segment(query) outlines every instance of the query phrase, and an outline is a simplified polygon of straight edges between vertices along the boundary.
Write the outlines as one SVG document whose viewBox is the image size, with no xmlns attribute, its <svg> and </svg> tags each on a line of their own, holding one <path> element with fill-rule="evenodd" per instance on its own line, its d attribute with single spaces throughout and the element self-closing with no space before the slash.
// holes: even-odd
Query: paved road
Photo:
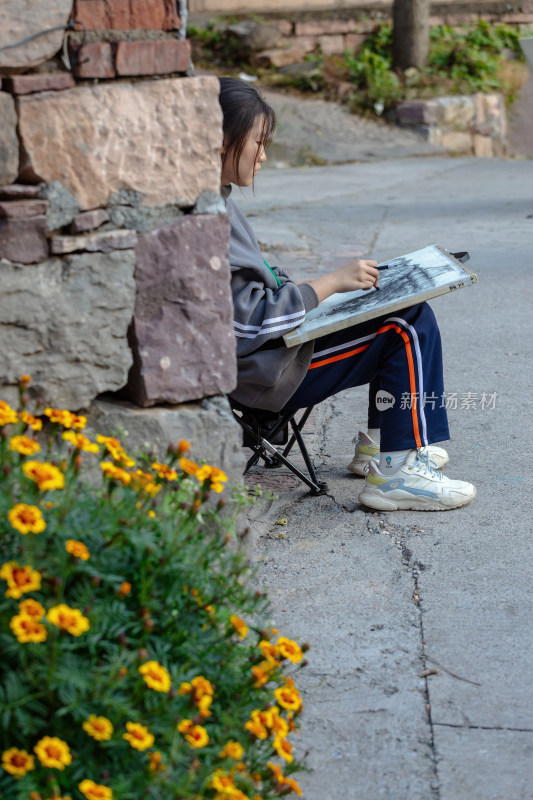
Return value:
<svg viewBox="0 0 533 800">
<path fill-rule="evenodd" d="M 259 470 L 250 479 L 277 490 L 278 500 L 255 509 L 253 523 L 259 579 L 273 597 L 275 622 L 283 633 L 312 643 L 308 664 L 297 680 L 305 695 L 304 727 L 298 745 L 314 772 L 301 778 L 307 800 L 529 800 L 533 799 L 532 492 L 531 408 L 533 376 L 529 331 L 532 318 L 533 162 L 429 157 L 337 166 L 263 172 L 257 179 L 255 197 L 236 199 L 250 217 L 272 261 L 288 267 L 299 280 L 346 262 L 350 254 L 386 258 L 434 241 L 452 250 L 469 249 L 478 285 L 432 301 L 444 339 L 446 391 L 458 393 L 458 408 L 450 410 L 449 475 L 476 483 L 479 496 L 465 509 L 441 513 L 367 513 L 356 502 L 362 481 L 345 471 L 352 454 L 351 439 L 366 420 L 366 390 L 351 390 L 318 407 L 308 439 L 329 491 L 328 495 L 312 499 L 284 472 Z M 460 407 L 465 394 L 478 399 L 476 409 Z M 494 396 L 494 407 L 480 408 L 481 393 Z M 274 524 L 286 516 L 286 526 Z"/>
</svg>

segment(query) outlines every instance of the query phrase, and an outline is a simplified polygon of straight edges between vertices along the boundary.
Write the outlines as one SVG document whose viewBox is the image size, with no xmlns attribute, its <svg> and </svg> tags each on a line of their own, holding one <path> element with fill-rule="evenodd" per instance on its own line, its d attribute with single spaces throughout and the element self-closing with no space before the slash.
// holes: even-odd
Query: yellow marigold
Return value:
<svg viewBox="0 0 533 800">
<path fill-rule="evenodd" d="M 221 792 L 227 796 L 231 797 L 236 789 L 233 778 L 222 770 L 216 770 L 213 774 L 210 781 L 210 785 L 216 792 Z"/>
<path fill-rule="evenodd" d="M 279 637 L 279 638 L 276 644 L 281 655 L 289 660 L 293 663 L 297 663 L 301 661 L 303 656 L 302 650 L 297 643 L 284 637 Z"/>
<path fill-rule="evenodd" d="M 176 480 L 178 476 L 177 471 L 165 464 L 157 462 L 151 464 L 153 470 L 157 472 L 158 476 L 163 479 L 170 481 Z"/>
<path fill-rule="evenodd" d="M 189 442 L 187 440 L 181 439 L 183 440 L 180 440 L 177 447 L 177 451 L 179 455 L 181 455 L 189 451 L 191 446 Z"/>
<path fill-rule="evenodd" d="M 34 431 L 38 432 L 38 431 L 42 430 L 42 421 L 31 414 L 25 411 L 21 411 L 19 414 L 20 419 L 25 425 L 29 427 Z"/>
<path fill-rule="evenodd" d="M 125 581 L 120 584 L 119 593 L 121 596 L 125 596 L 129 594 L 131 592 L 132 588 L 132 587 L 131 583 Z"/>
<path fill-rule="evenodd" d="M 152 773 L 156 773 L 165 769 L 165 765 L 163 762 L 161 753 L 158 751 L 153 752 L 149 752 L 148 755 L 149 761 L 148 765 L 149 769 Z"/>
<path fill-rule="evenodd" d="M 27 374 L 22 374 L 24 375 L 21 375 L 19 380 L 20 384 L 21 387 L 24 388 L 32 381 L 32 377 L 31 376 Z"/>
<path fill-rule="evenodd" d="M 76 540 L 70 539 L 66 541 L 65 547 L 66 551 L 72 555 L 82 560 L 88 560 L 90 557 L 90 553 L 88 549 L 85 544 Z"/>
<path fill-rule="evenodd" d="M 139 723 L 127 722 L 126 727 L 128 733 L 123 734 L 123 738 L 128 741 L 131 747 L 142 752 L 152 746 L 155 740 L 154 736 L 149 731 L 147 728 Z"/>
<path fill-rule="evenodd" d="M 76 449 L 81 450 L 86 452 L 97 453 L 99 452 L 99 445 L 89 439 L 89 438 L 82 434 L 69 430 L 62 434 L 63 439 L 73 445 Z"/>
<path fill-rule="evenodd" d="M 193 727 L 193 723 L 192 720 L 188 719 L 184 719 L 179 722 L 177 726 L 177 730 L 181 733 L 186 733 Z"/>
<path fill-rule="evenodd" d="M 214 800 L 249 800 L 249 797 L 240 790 L 238 788 L 234 787 L 229 794 L 227 791 L 215 795 Z"/>
<path fill-rule="evenodd" d="M 105 717 L 92 714 L 82 724 L 83 728 L 89 736 L 98 741 L 105 741 L 110 740 L 114 729 L 110 720 Z"/>
<path fill-rule="evenodd" d="M 276 705 L 266 711 L 267 719 L 267 725 L 277 737 L 283 738 L 287 736 L 289 732 L 289 724 L 280 714 L 279 708 Z"/>
<path fill-rule="evenodd" d="M 286 685 L 275 690 L 274 695 L 279 705 L 286 709 L 296 711 L 300 709 L 302 705 L 302 700 L 300 695 L 293 683 L 291 679 L 286 679 Z"/>
<path fill-rule="evenodd" d="M 209 695 L 205 694 L 199 698 L 196 702 L 201 717 L 206 718 L 211 715 L 210 707 L 213 701 L 213 697 Z"/>
<path fill-rule="evenodd" d="M 237 761 L 241 759 L 244 753 L 244 748 L 240 743 L 236 741 L 230 740 L 226 744 L 222 750 L 218 755 L 222 758 L 231 758 Z"/>
<path fill-rule="evenodd" d="M 152 496 L 160 492 L 161 486 L 154 482 L 152 475 L 141 470 L 137 469 L 135 473 L 132 477 L 133 482 L 137 489 L 141 489 L 148 494 Z"/>
<path fill-rule="evenodd" d="M 286 737 L 276 736 L 273 741 L 273 747 L 276 752 L 284 759 L 289 763 L 290 763 L 294 760 L 292 754 L 292 746 Z"/>
<path fill-rule="evenodd" d="M 32 461 L 25 462 L 22 466 L 22 470 L 26 477 L 37 483 L 38 487 L 41 491 L 45 491 L 57 489 L 63 489 L 65 484 L 64 474 L 54 465 L 46 462 Z"/>
<path fill-rule="evenodd" d="M 268 738 L 268 733 L 264 713 L 257 709 L 252 711 L 250 720 L 245 723 L 244 727 L 256 737 L 263 740 Z"/>
<path fill-rule="evenodd" d="M 274 644 L 267 640 L 261 640 L 258 645 L 261 650 L 264 657 L 275 666 L 279 666 L 279 658 L 280 652 L 278 647 Z"/>
<path fill-rule="evenodd" d="M 157 661 L 153 660 L 145 663 L 139 667 L 139 671 L 142 676 L 144 681 L 148 687 L 160 692 L 165 693 L 169 692 L 171 687 L 171 681 L 170 676 L 166 668 L 160 665 Z"/>
<path fill-rule="evenodd" d="M 10 626 L 17 639 L 21 643 L 27 643 L 32 642 L 36 643 L 45 641 L 47 637 L 47 630 L 40 622 L 33 617 L 26 614 L 20 614 L 13 617 L 10 621 Z"/>
<path fill-rule="evenodd" d="M 259 688 L 264 685 L 269 681 L 270 676 L 269 672 L 265 672 L 260 666 L 257 665 L 252 667 L 252 673 L 254 677 L 254 687 Z"/>
<path fill-rule="evenodd" d="M 45 736 L 35 745 L 34 750 L 39 760 L 44 767 L 62 770 L 72 762 L 72 756 L 68 744 L 62 740 L 56 737 Z"/>
<path fill-rule="evenodd" d="M 197 749 L 205 747 L 209 741 L 209 737 L 206 729 L 200 725 L 193 725 L 185 735 L 185 738 L 191 747 Z"/>
<path fill-rule="evenodd" d="M 110 462 L 102 462 L 100 466 L 105 476 L 111 479 L 121 482 L 124 486 L 128 486 L 132 479 L 132 475 L 123 469 Z"/>
<path fill-rule="evenodd" d="M 124 466 L 130 468 L 134 466 L 136 462 L 128 456 L 121 444 L 115 437 L 108 437 L 98 434 L 96 438 L 98 443 L 104 445 L 114 460 L 120 463 Z"/>
<path fill-rule="evenodd" d="M 4 596 L 19 599 L 25 593 L 39 590 L 41 585 L 41 574 L 33 569 L 30 565 L 21 566 L 15 561 L 11 561 L 3 564 L 0 570 L 0 577 L 7 581 L 8 588 Z"/>
<path fill-rule="evenodd" d="M 195 476 L 199 469 L 199 466 L 194 462 L 188 459 L 182 457 L 178 461 L 180 469 L 184 472 L 189 475 Z"/>
<path fill-rule="evenodd" d="M 72 414 L 71 427 L 79 430 L 83 430 L 86 426 L 87 422 L 87 418 L 82 415 L 78 415 Z"/>
<path fill-rule="evenodd" d="M 37 621 L 41 620 L 45 614 L 45 609 L 42 604 L 31 598 L 27 598 L 29 599 L 24 600 L 19 603 L 19 614 L 33 617 Z"/>
<path fill-rule="evenodd" d="M 17 779 L 23 777 L 29 771 L 35 769 L 35 759 L 33 755 L 29 755 L 27 751 L 12 747 L 2 753 L 2 766 L 5 771 L 12 775 Z"/>
<path fill-rule="evenodd" d="M 12 527 L 22 534 L 26 534 L 30 532 L 37 534 L 45 530 L 46 524 L 41 511 L 37 506 L 18 503 L 8 512 L 8 519 Z"/>
<path fill-rule="evenodd" d="M 241 639 L 245 638 L 249 630 L 249 628 L 244 621 L 235 615 L 230 615 L 230 622 L 233 626 Z"/>
<path fill-rule="evenodd" d="M 225 483 L 228 479 L 227 475 L 223 471 L 216 467 L 211 467 L 211 473 L 210 477 L 211 481 L 211 484 L 210 488 L 217 493 L 221 493 L 224 489 L 223 483 Z"/>
<path fill-rule="evenodd" d="M 112 789 L 106 786 L 98 784 L 91 780 L 86 779 L 78 784 L 79 791 L 84 795 L 87 800 L 113 800 L 113 794 Z"/>
<path fill-rule="evenodd" d="M 284 776 L 282 771 L 280 767 L 272 762 L 268 762 L 267 765 L 271 770 L 276 780 L 280 787 L 288 787 L 299 796 L 301 796 L 302 792 L 297 782 L 293 779 Z"/>
<path fill-rule="evenodd" d="M 27 436 L 22 435 L 12 436 L 9 442 L 9 449 L 22 455 L 29 456 L 33 455 L 41 450 L 39 443 Z"/>
<path fill-rule="evenodd" d="M 0 401 L 0 427 L 10 424 L 14 424 L 18 421 L 18 417 L 16 412 L 6 403 L 4 401 Z"/>
<path fill-rule="evenodd" d="M 195 701 L 199 701 L 203 695 L 207 695 L 214 696 L 214 687 L 211 682 L 201 675 L 196 677 L 191 680 L 191 685 L 194 691 Z"/>
<path fill-rule="evenodd" d="M 57 423 L 65 427 L 72 427 L 74 416 L 70 411 L 58 409 L 46 408 L 43 413 L 47 416 L 52 423 Z"/>
<path fill-rule="evenodd" d="M 90 626 L 89 619 L 83 615 L 77 608 L 71 608 L 65 604 L 60 604 L 50 608 L 47 614 L 47 618 L 50 623 L 67 632 L 74 636 L 79 636 L 89 630 Z"/>
</svg>

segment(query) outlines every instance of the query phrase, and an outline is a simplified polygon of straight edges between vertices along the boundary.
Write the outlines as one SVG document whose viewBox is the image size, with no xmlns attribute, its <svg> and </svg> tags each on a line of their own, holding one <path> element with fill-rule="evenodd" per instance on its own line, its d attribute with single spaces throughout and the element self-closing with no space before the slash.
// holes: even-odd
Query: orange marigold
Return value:
<svg viewBox="0 0 533 800">
<path fill-rule="evenodd" d="M 171 681 L 170 676 L 166 668 L 160 665 L 157 661 L 153 660 L 145 663 L 139 667 L 139 671 L 142 676 L 144 681 L 148 687 L 153 689 L 158 692 L 167 693 L 171 687 Z"/>
<path fill-rule="evenodd" d="M 110 462 L 102 462 L 100 466 L 105 476 L 113 480 L 116 480 L 120 482 L 125 486 L 127 486 L 131 483 L 132 475 L 121 468 Z"/>
<path fill-rule="evenodd" d="M 42 604 L 35 600 L 31 598 L 27 598 L 19 603 L 19 613 L 25 615 L 33 617 L 37 621 L 41 620 L 45 614 L 45 609 Z"/>
<path fill-rule="evenodd" d="M 165 464 L 157 462 L 153 462 L 151 466 L 157 473 L 160 478 L 172 481 L 176 480 L 178 476 L 177 471 Z"/>
<path fill-rule="evenodd" d="M 161 753 L 158 751 L 153 752 L 149 752 L 148 755 L 149 761 L 148 765 L 149 769 L 152 773 L 156 773 L 165 769 L 165 765 L 163 762 Z"/>
<path fill-rule="evenodd" d="M 12 747 L 2 753 L 2 766 L 5 771 L 12 775 L 17 779 L 22 777 L 29 771 L 35 769 L 35 757 L 24 750 Z"/>
<path fill-rule="evenodd" d="M 114 729 L 110 720 L 105 717 L 91 714 L 88 719 L 83 722 L 82 726 L 86 733 L 94 739 L 98 741 L 105 741 L 110 740 Z"/>
<path fill-rule="evenodd" d="M 90 557 L 90 553 L 88 549 L 84 543 L 73 539 L 68 539 L 65 546 L 66 551 L 72 555 L 82 560 L 88 560 Z"/>
<path fill-rule="evenodd" d="M 144 751 L 153 745 L 155 738 L 149 731 L 147 728 L 139 723 L 127 722 L 126 727 L 128 733 L 123 734 L 123 738 L 128 741 L 131 747 L 140 751 Z"/>
<path fill-rule="evenodd" d="M 9 449 L 22 455 L 29 456 L 33 455 L 41 450 L 40 444 L 28 436 L 22 435 L 15 435 L 9 441 Z"/>
<path fill-rule="evenodd" d="M 186 740 L 192 748 L 199 749 L 205 747 L 209 741 L 209 737 L 206 729 L 200 725 L 193 725 L 185 735 Z"/>
<path fill-rule="evenodd" d="M 85 779 L 78 784 L 79 791 L 84 795 L 87 800 L 113 800 L 113 794 L 112 789 L 104 785 L 98 784 L 91 780 Z"/>
<path fill-rule="evenodd" d="M 273 747 L 276 752 L 284 759 L 289 763 L 290 763 L 294 760 L 292 754 L 292 746 L 286 737 L 276 736 L 273 741 Z"/>
<path fill-rule="evenodd" d="M 92 453 L 99 453 L 99 446 L 83 434 L 68 430 L 61 435 L 63 439 L 73 445 L 76 449 Z"/>
<path fill-rule="evenodd" d="M 297 663 L 301 661 L 303 656 L 302 650 L 297 643 L 285 637 L 279 637 L 276 644 L 281 655 L 289 660 L 293 663 Z"/>
<path fill-rule="evenodd" d="M 274 695 L 279 705 L 286 709 L 288 709 L 296 711 L 300 709 L 302 705 L 302 699 L 297 689 L 293 686 L 289 685 L 282 686 L 274 691 Z"/>
<path fill-rule="evenodd" d="M 230 622 L 233 626 L 241 639 L 245 638 L 249 630 L 249 628 L 244 621 L 235 615 L 230 615 Z"/>
<path fill-rule="evenodd" d="M 50 608 L 47 614 L 47 618 L 50 623 L 69 633 L 74 636 L 79 636 L 89 630 L 90 626 L 89 618 L 83 616 L 79 609 L 71 608 L 65 604 L 60 604 Z"/>
<path fill-rule="evenodd" d="M 222 750 L 218 755 L 222 758 L 231 758 L 237 761 L 242 758 L 244 752 L 244 748 L 240 743 L 236 741 L 230 740 L 226 744 Z"/>
<path fill-rule="evenodd" d="M 17 639 L 21 643 L 37 643 L 45 641 L 47 637 L 47 630 L 35 617 L 25 614 L 20 614 L 13 617 L 10 621 L 10 626 Z"/>
<path fill-rule="evenodd" d="M 39 760 L 44 767 L 62 770 L 72 762 L 72 756 L 68 744 L 62 740 L 56 737 L 45 736 L 35 745 L 34 750 Z"/>
<path fill-rule="evenodd" d="M 40 590 L 42 577 L 40 573 L 32 569 L 31 565 L 20 566 L 18 562 L 14 561 L 10 561 L 3 564 L 0 570 L 0 577 L 7 581 L 8 588 L 4 596 L 19 599 L 25 593 Z"/>
<path fill-rule="evenodd" d="M 58 409 L 46 408 L 43 413 L 49 418 L 50 422 L 59 424 L 67 428 L 71 427 L 74 419 L 74 415 L 70 411 L 66 410 Z"/>
<path fill-rule="evenodd" d="M 22 466 L 22 470 L 24 475 L 36 483 L 41 491 L 45 491 L 57 489 L 63 489 L 65 484 L 64 474 L 54 465 L 46 462 L 32 461 L 25 462 Z"/>
<path fill-rule="evenodd" d="M 8 512 L 8 519 L 12 527 L 24 535 L 30 532 L 37 534 L 45 530 L 46 524 L 41 511 L 37 506 L 18 503 Z"/>
<path fill-rule="evenodd" d="M 0 427 L 10 424 L 14 424 L 18 421 L 18 417 L 16 412 L 6 403 L 4 401 L 0 401 Z"/>
<path fill-rule="evenodd" d="M 21 411 L 19 414 L 20 420 L 34 431 L 38 432 L 38 431 L 42 430 L 42 421 L 26 411 Z"/>
</svg>

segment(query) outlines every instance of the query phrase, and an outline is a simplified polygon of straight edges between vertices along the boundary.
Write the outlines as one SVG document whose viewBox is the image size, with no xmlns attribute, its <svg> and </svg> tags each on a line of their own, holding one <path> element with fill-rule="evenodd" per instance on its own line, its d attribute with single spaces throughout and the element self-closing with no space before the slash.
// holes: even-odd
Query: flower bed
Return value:
<svg viewBox="0 0 533 800">
<path fill-rule="evenodd" d="M 243 498 L 206 503 L 211 493 L 222 495 L 227 476 L 214 466 L 197 464 L 188 458 L 188 442 L 170 449 L 168 463 L 153 462 L 146 456 L 131 458 L 116 438 L 97 436 L 94 442 L 82 433 L 86 419 L 64 410 L 47 409 L 38 417 L 0 402 L 0 466 L 3 476 L 0 497 L 0 645 L 2 649 L 0 707 L 0 796 L 6 800 L 67 800 L 157 800 L 263 800 L 301 791 L 291 774 L 303 766 L 292 753 L 291 733 L 296 733 L 303 704 L 293 674 L 305 664 L 302 647 L 265 625 L 268 600 L 248 587 L 249 569 L 241 552 L 232 543 L 235 517 Z M 103 478 L 96 489 L 84 477 L 99 462 Z M 21 401 L 28 379 L 21 379 Z"/>
</svg>

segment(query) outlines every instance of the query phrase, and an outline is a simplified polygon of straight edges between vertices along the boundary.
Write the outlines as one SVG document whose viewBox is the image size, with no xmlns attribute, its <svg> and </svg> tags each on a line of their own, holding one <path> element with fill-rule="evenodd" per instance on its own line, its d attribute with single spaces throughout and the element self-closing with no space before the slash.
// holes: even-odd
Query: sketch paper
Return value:
<svg viewBox="0 0 533 800">
<path fill-rule="evenodd" d="M 477 282 L 477 276 L 445 250 L 436 244 L 430 244 L 419 250 L 382 262 L 379 266 L 387 264 L 392 268 L 380 272 L 379 291 L 374 289 L 334 294 L 322 302 L 307 314 L 303 324 L 283 336 L 287 348 L 379 316 L 384 315 Z"/>
</svg>

